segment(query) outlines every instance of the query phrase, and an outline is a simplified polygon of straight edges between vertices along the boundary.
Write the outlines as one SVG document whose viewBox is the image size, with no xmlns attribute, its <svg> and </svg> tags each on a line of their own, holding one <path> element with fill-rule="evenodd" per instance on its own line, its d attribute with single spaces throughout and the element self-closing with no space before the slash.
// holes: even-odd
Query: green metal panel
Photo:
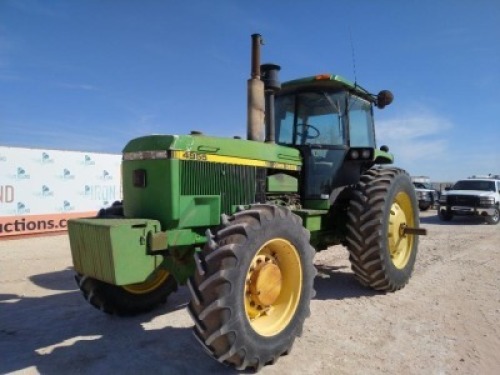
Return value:
<svg viewBox="0 0 500 375">
<path fill-rule="evenodd" d="M 286 192 L 298 192 L 298 178 L 282 173 L 271 175 L 272 176 L 267 176 L 267 191 L 271 193 Z"/>
<path fill-rule="evenodd" d="M 218 225 L 220 222 L 220 195 L 206 195 L 204 196 L 180 196 L 180 214 L 181 218 L 179 224 L 179 228 L 201 227 L 205 227 Z"/>
<path fill-rule="evenodd" d="M 215 155 L 222 157 L 236 158 L 267 161 L 277 163 L 284 163 L 299 166 L 301 165 L 301 158 L 298 150 L 280 145 L 266 143 L 246 140 L 198 135 L 151 135 L 132 140 L 126 145 L 123 151 L 124 154 L 131 154 L 143 151 L 163 150 L 178 151 L 186 151 L 191 152 L 194 158 L 198 155 Z M 227 163 L 234 163 L 234 160 L 228 159 Z"/>
<path fill-rule="evenodd" d="M 311 210 L 303 209 L 301 210 L 293 210 L 293 212 L 302 218 L 303 222 L 303 226 L 307 229 L 312 232 L 318 231 L 322 229 L 322 222 L 326 217 L 329 211 L 325 210 Z"/>
<path fill-rule="evenodd" d="M 207 238 L 205 236 L 198 233 L 190 229 L 180 229 L 176 230 L 170 230 L 166 232 L 167 236 L 167 248 L 174 248 L 190 246 L 194 244 L 202 245 L 206 242 Z"/>
<path fill-rule="evenodd" d="M 314 210 L 328 210 L 330 207 L 330 203 L 329 199 L 306 199 L 304 203 L 304 208 Z"/>
<path fill-rule="evenodd" d="M 180 216 L 179 205 L 180 188 L 179 179 L 179 160 L 158 159 L 153 160 L 136 160 L 124 161 L 122 164 L 122 179 L 124 203 L 124 213 L 125 217 L 134 217 L 155 219 L 160 221 L 163 230 L 177 227 Z M 134 186 L 133 179 L 134 170 L 144 170 L 146 174 L 146 187 L 140 187 Z"/>
<path fill-rule="evenodd" d="M 76 219 L 68 221 L 68 228 L 71 250 L 75 271 L 81 274 L 95 278 L 114 285 L 123 285 L 144 282 L 162 262 L 163 257 L 148 255 L 147 242 L 148 233 L 154 233 L 160 230 L 160 224 L 157 220 L 134 219 Z"/>
<path fill-rule="evenodd" d="M 374 162 L 377 164 L 391 164 L 394 162 L 394 158 L 393 154 L 381 150 L 375 149 L 374 158 Z"/>
</svg>

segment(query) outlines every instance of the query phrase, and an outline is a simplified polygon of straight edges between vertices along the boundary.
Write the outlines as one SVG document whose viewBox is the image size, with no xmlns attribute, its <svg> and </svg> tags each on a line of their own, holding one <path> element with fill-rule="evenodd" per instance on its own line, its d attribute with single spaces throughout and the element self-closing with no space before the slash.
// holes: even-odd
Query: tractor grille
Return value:
<svg viewBox="0 0 500 375">
<path fill-rule="evenodd" d="M 256 186 L 256 167 L 193 161 L 180 161 L 181 189 L 181 195 L 221 195 L 221 213 L 231 213 L 231 206 L 249 204 L 255 202 Z"/>
<path fill-rule="evenodd" d="M 479 206 L 480 200 L 481 199 L 477 196 L 454 195 L 448 195 L 447 202 L 448 205 L 465 206 L 475 207 Z"/>
</svg>

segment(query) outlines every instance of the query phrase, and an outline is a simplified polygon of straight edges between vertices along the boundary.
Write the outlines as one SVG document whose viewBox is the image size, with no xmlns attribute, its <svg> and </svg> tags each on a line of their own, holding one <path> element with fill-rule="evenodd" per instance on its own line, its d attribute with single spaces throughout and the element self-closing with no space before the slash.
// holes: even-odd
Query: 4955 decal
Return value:
<svg viewBox="0 0 500 375">
<path fill-rule="evenodd" d="M 215 154 L 201 153 L 190 151 L 174 151 L 172 154 L 172 159 L 218 163 L 223 163 L 246 166 L 251 166 L 269 168 L 298 171 L 296 170 L 300 170 L 300 166 L 292 164 L 270 161 L 252 159 L 220 155 Z"/>
<path fill-rule="evenodd" d="M 193 152 L 187 151 L 182 153 L 182 159 L 185 160 L 189 160 L 206 161 L 208 160 L 207 155 L 207 154 Z"/>
</svg>

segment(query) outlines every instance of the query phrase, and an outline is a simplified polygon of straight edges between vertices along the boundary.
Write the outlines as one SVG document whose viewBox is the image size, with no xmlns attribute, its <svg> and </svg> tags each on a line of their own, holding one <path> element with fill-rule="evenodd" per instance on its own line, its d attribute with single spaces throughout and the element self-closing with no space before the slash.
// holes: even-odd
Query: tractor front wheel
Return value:
<svg viewBox="0 0 500 375">
<path fill-rule="evenodd" d="M 380 291 L 395 291 L 405 286 L 411 276 L 415 263 L 418 245 L 418 235 L 409 234 L 406 228 L 419 228 L 418 204 L 410 177 L 405 171 L 397 168 L 374 168 L 369 170 L 363 175 L 354 190 L 348 212 L 348 224 L 347 245 L 350 255 L 351 266 L 356 278 L 364 285 Z"/>
<path fill-rule="evenodd" d="M 165 303 L 169 295 L 177 290 L 177 283 L 171 274 L 160 267 L 149 279 L 142 283 L 133 284 L 121 286 L 112 285 L 87 276 L 77 274 L 75 277 L 77 283 L 85 299 L 96 308 L 106 313 L 120 315 L 120 316 L 135 315 L 150 311 L 159 305 Z"/>
<path fill-rule="evenodd" d="M 314 250 L 309 243 L 309 233 L 302 225 L 301 219 L 286 208 L 270 205 L 254 205 L 249 209 L 224 218 L 222 226 L 215 234 L 208 233 L 209 239 L 202 252 L 195 255 L 197 266 L 196 274 L 187 282 L 191 293 L 191 300 L 188 309 L 195 323 L 194 332 L 196 337 L 212 356 L 220 362 L 234 366 L 239 370 L 250 369 L 259 370 L 263 365 L 274 363 L 280 356 L 289 352 L 296 337 L 301 334 L 304 322 L 309 313 L 310 299 L 314 296 L 313 281 L 316 273 L 313 263 Z"/>
</svg>

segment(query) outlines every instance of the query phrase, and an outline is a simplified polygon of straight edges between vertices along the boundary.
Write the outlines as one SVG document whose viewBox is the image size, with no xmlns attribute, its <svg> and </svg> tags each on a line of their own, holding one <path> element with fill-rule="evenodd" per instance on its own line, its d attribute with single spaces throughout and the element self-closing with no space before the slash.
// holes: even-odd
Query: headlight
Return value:
<svg viewBox="0 0 500 375">
<path fill-rule="evenodd" d="M 447 202 L 447 196 L 443 195 L 445 196 L 442 195 L 439 199 L 439 203 L 442 204 L 446 204 Z"/>
<path fill-rule="evenodd" d="M 480 197 L 480 205 L 492 205 L 496 202 L 495 201 L 494 197 Z"/>
</svg>

